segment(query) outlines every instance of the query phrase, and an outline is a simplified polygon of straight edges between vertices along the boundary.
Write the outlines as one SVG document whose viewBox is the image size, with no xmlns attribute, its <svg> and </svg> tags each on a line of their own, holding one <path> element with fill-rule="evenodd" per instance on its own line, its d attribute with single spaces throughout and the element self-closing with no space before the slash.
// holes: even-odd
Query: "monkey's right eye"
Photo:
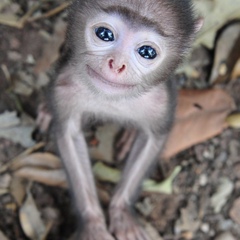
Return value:
<svg viewBox="0 0 240 240">
<path fill-rule="evenodd" d="M 156 58 L 157 54 L 156 50 L 150 46 L 143 46 L 138 49 L 138 54 L 139 52 L 140 56 L 146 59 L 152 60 L 152 59 Z"/>
<path fill-rule="evenodd" d="M 95 31 L 97 37 L 102 40 L 107 42 L 112 41 L 114 41 L 114 35 L 112 31 L 107 28 L 103 27 L 98 27 L 100 28 L 96 28 Z"/>
</svg>

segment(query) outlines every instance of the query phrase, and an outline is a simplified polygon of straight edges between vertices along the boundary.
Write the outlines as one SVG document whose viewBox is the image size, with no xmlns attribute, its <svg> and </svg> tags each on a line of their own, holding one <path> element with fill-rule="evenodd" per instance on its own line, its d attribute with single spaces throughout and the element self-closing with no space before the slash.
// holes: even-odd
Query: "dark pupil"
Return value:
<svg viewBox="0 0 240 240">
<path fill-rule="evenodd" d="M 112 31 L 107 28 L 103 27 L 98 27 L 100 28 L 96 28 L 95 31 L 97 37 L 104 41 L 114 41 L 114 36 Z"/>
<path fill-rule="evenodd" d="M 143 46 L 139 48 L 138 51 L 138 52 L 140 55 L 141 56 L 146 59 L 154 59 L 157 55 L 156 51 L 150 46 Z"/>
</svg>

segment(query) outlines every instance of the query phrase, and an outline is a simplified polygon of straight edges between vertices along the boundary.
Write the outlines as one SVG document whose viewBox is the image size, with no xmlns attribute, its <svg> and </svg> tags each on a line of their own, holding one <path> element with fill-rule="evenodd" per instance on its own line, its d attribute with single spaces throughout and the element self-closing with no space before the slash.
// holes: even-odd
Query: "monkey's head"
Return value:
<svg viewBox="0 0 240 240">
<path fill-rule="evenodd" d="M 193 13 L 191 4 L 189 0 L 183 0 L 179 1 L 171 0 L 78 0 L 73 3 L 70 14 L 70 21 L 66 46 L 72 52 L 71 60 L 78 71 L 85 75 L 81 81 L 83 81 L 96 92 L 108 96 L 127 96 L 142 92 L 167 79 L 181 61 L 183 57 L 187 52 L 198 28 Z"/>
</svg>

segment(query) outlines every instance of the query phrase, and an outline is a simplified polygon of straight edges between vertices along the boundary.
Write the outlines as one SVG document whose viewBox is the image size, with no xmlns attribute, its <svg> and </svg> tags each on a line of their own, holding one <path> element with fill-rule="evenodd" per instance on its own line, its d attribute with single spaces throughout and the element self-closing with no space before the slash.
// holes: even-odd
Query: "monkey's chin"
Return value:
<svg viewBox="0 0 240 240">
<path fill-rule="evenodd" d="M 133 89 L 135 85 L 127 84 L 122 84 L 110 81 L 106 79 L 99 74 L 95 71 L 88 65 L 87 66 L 87 72 L 90 77 L 91 83 L 98 89 L 106 93 L 111 95 L 114 94 L 118 94 L 125 93 L 132 90 Z"/>
</svg>

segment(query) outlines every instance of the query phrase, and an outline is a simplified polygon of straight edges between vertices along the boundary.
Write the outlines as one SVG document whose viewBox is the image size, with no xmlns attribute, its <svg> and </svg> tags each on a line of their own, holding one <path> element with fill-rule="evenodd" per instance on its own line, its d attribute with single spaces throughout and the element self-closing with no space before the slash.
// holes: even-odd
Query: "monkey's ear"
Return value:
<svg viewBox="0 0 240 240">
<path fill-rule="evenodd" d="M 199 32 L 201 29 L 204 23 L 204 21 L 203 17 L 200 17 L 196 19 L 195 22 L 195 33 Z"/>
</svg>

